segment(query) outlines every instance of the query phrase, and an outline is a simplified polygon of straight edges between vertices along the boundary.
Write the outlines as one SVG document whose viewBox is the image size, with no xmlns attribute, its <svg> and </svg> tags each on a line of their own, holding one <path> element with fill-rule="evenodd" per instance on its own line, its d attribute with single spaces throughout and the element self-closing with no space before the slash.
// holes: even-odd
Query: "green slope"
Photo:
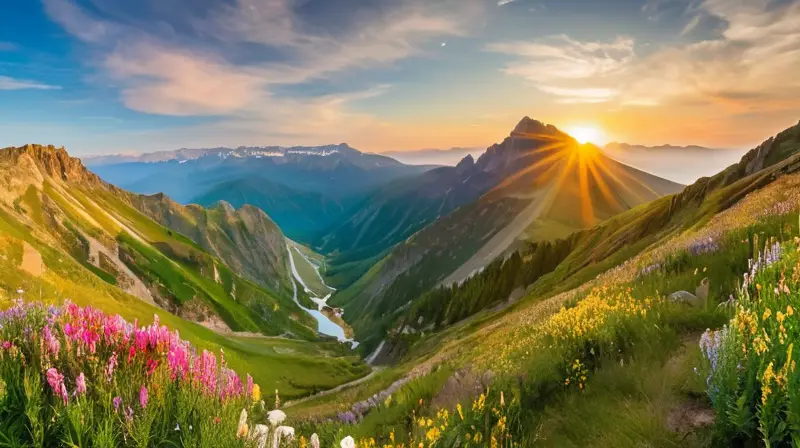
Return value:
<svg viewBox="0 0 800 448">
<path fill-rule="evenodd" d="M 237 370 L 252 372 L 264 387 L 283 389 L 288 396 L 300 396 L 368 374 L 368 368 L 338 343 L 317 341 L 315 321 L 298 307 L 280 283 L 274 290 L 252 282 L 238 275 L 192 240 L 160 225 L 138 211 L 128 200 L 129 194 L 101 181 L 60 149 L 30 146 L 0 150 L 3 194 L 0 203 L 0 307 L 19 295 L 28 299 L 56 303 L 69 299 L 79 304 L 96 306 L 108 312 L 117 312 L 132 321 L 150 322 L 154 314 L 201 348 L 226 351 L 226 357 Z M 265 337 L 286 335 L 299 339 L 295 341 Z"/>
</svg>

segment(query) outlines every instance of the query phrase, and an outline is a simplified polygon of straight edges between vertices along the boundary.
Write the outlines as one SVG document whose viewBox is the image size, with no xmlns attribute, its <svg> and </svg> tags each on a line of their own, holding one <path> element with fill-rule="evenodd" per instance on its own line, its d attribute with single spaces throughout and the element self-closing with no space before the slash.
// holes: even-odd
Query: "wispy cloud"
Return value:
<svg viewBox="0 0 800 448">
<path fill-rule="evenodd" d="M 694 7 L 694 15 L 679 33 L 683 35 L 691 34 L 707 16 L 725 24 L 718 36 L 682 45 L 667 47 L 642 56 L 636 54 L 634 40 L 622 37 L 612 42 L 581 42 L 565 36 L 529 42 L 508 42 L 489 45 L 488 50 L 511 55 L 515 58 L 505 66 L 504 72 L 528 79 L 541 90 L 556 97 L 557 102 L 613 102 L 618 106 L 689 105 L 721 107 L 721 112 L 740 113 L 747 110 L 800 110 L 800 78 L 794 75 L 800 72 L 800 1 L 778 2 L 759 0 L 748 2 L 733 2 L 726 0 L 705 0 Z M 665 2 L 653 0 L 644 6 L 644 12 L 662 9 Z"/>
<path fill-rule="evenodd" d="M 121 101 L 129 108 L 144 113 L 183 116 L 220 116 L 219 126 L 239 129 L 249 126 L 259 131 L 290 132 L 289 128 L 302 129 L 307 133 L 320 132 L 321 127 L 304 125 L 311 116 L 333 126 L 348 126 L 347 120 L 361 124 L 369 120 L 348 112 L 349 104 L 382 93 L 387 86 L 363 87 L 361 91 L 310 97 L 287 95 L 281 88 L 389 65 L 411 56 L 425 56 L 425 43 L 465 34 L 470 19 L 477 16 L 483 2 L 473 0 L 445 0 L 433 3 L 422 0 L 405 0 L 389 3 L 387 7 L 367 11 L 350 26 L 331 32 L 309 24 L 293 8 L 297 3 L 291 0 L 237 0 L 193 16 L 186 17 L 181 25 L 192 30 L 201 30 L 199 37 L 183 38 L 174 30 L 179 28 L 165 24 L 159 29 L 144 29 L 140 23 L 127 23 L 84 9 L 67 0 L 44 0 L 47 13 L 67 31 L 88 46 L 95 56 L 93 63 L 119 89 Z"/>
<path fill-rule="evenodd" d="M 18 46 L 12 42 L 0 41 L 0 51 L 14 51 L 18 49 Z"/>
<path fill-rule="evenodd" d="M 596 83 L 595 80 L 619 76 L 624 73 L 635 56 L 633 39 L 620 37 L 610 42 L 580 42 L 565 35 L 561 35 L 531 42 L 511 42 L 490 44 L 485 48 L 489 51 L 516 56 L 515 60 L 506 65 L 503 71 L 509 74 L 523 77 L 533 82 L 539 90 L 560 97 L 559 101 L 572 103 L 589 102 L 605 102 L 618 94 L 614 86 L 602 82 Z"/>
<path fill-rule="evenodd" d="M 48 90 L 60 89 L 60 87 L 29 80 L 21 79 L 17 79 L 5 76 L 0 76 L 0 90 L 23 90 L 27 89 Z"/>
</svg>

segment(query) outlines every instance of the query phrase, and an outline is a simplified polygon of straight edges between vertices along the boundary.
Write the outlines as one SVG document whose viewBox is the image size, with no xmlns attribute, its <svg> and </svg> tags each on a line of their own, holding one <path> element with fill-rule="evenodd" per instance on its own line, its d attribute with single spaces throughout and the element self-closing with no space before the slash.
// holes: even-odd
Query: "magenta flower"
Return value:
<svg viewBox="0 0 800 448">
<path fill-rule="evenodd" d="M 148 400 L 148 393 L 147 388 L 143 385 L 142 384 L 139 394 L 139 400 L 140 404 L 143 409 L 146 408 Z"/>
<path fill-rule="evenodd" d="M 122 398 L 118 396 L 112 399 L 112 403 L 115 411 L 119 411 L 118 410 L 122 402 Z"/>
<path fill-rule="evenodd" d="M 86 381 L 85 376 L 83 372 L 81 372 L 76 379 L 76 389 L 75 394 L 77 395 L 81 395 L 86 393 L 87 391 Z"/>
</svg>

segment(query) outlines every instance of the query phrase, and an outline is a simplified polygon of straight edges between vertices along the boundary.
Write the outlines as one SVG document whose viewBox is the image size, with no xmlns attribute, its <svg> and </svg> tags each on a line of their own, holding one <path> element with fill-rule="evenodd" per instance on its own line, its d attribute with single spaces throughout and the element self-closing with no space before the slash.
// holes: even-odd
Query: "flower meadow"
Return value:
<svg viewBox="0 0 800 448">
<path fill-rule="evenodd" d="M 772 241 L 749 263 L 750 269 L 743 276 L 740 289 L 728 304 L 732 309 L 733 317 L 727 325 L 717 331 L 707 330 L 699 342 L 706 363 L 702 372 L 706 378 L 709 398 L 718 415 L 717 426 L 721 440 L 737 443 L 760 443 L 767 447 L 788 446 L 800 446 L 800 372 L 796 371 L 797 350 L 800 346 L 800 238 L 795 238 L 793 242 L 782 244 Z"/>
<path fill-rule="evenodd" d="M 226 366 L 223 353 L 198 352 L 176 333 L 159 324 L 158 316 L 150 326 L 143 327 L 127 322 L 118 315 L 107 315 L 96 309 L 67 304 L 60 308 L 20 301 L 0 314 L 0 443 L 12 446 L 134 446 L 139 447 L 172 444 L 179 446 L 242 446 L 244 433 L 237 436 L 235 429 L 243 408 L 260 411 L 262 407 L 260 387 L 248 375 L 244 380 Z"/>
</svg>

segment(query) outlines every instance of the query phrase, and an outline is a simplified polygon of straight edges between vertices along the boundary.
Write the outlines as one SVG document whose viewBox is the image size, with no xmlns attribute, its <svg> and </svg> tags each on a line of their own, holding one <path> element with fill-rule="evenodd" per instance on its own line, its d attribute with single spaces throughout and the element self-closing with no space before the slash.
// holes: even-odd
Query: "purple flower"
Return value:
<svg viewBox="0 0 800 448">
<path fill-rule="evenodd" d="M 118 396 L 112 399 L 112 403 L 115 411 L 119 411 L 118 410 L 122 402 L 122 398 Z"/>
<path fill-rule="evenodd" d="M 148 400 L 148 393 L 147 389 L 143 384 L 140 389 L 139 396 L 139 400 L 140 404 L 143 409 L 146 408 Z"/>
</svg>

